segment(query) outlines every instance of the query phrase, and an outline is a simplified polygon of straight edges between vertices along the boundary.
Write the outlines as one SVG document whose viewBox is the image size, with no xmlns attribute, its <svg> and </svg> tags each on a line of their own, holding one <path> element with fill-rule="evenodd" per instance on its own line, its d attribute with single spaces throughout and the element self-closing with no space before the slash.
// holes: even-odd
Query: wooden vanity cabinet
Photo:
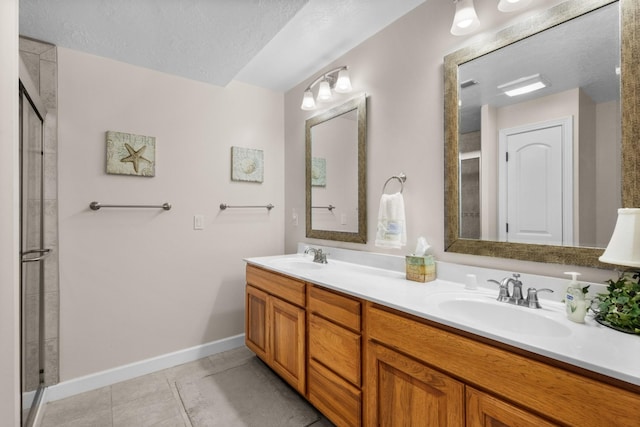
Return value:
<svg viewBox="0 0 640 427">
<path fill-rule="evenodd" d="M 308 334 L 308 372 L 307 399 L 338 426 L 362 426 L 362 387 L 361 314 L 362 304 L 359 300 L 313 285 L 308 285 L 307 290 Z"/>
<path fill-rule="evenodd" d="M 305 283 L 295 279 L 248 265 L 246 271 L 246 280 L 245 343 L 251 350 L 300 393 L 305 394 L 306 389 L 305 350 L 306 324 L 305 297 Z"/>
<path fill-rule="evenodd" d="M 610 378 L 377 304 L 352 297 L 248 264 L 246 295 L 246 345 L 338 426 L 537 427 L 560 426 L 598 427 L 605 426 L 628 427 L 640 425 L 640 387 Z"/>
<path fill-rule="evenodd" d="M 365 312 L 366 350 L 365 425 L 425 425 L 483 427 L 570 426 L 588 427 L 615 426 L 638 426 L 640 418 L 640 388 L 614 380 L 601 381 L 594 375 L 575 367 L 566 369 L 558 362 L 466 333 L 420 318 L 375 304 L 367 302 Z M 429 416 L 441 421 L 425 422 L 419 420 L 425 416 L 425 405 Z M 408 421 L 399 422 L 392 414 L 399 414 Z M 451 384 L 463 385 L 464 393 L 461 398 L 459 387 Z M 455 413 L 455 417 L 445 418 L 449 412 Z"/>
</svg>

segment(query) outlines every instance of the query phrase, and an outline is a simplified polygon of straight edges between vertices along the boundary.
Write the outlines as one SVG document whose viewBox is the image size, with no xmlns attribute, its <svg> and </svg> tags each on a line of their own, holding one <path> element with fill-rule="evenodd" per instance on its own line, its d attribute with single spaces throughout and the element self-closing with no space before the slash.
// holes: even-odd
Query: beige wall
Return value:
<svg viewBox="0 0 640 427">
<path fill-rule="evenodd" d="M 621 140 L 620 127 L 616 124 L 621 122 L 619 101 L 613 101 L 605 103 L 601 103 L 596 106 L 596 156 L 597 160 L 596 177 L 596 198 L 598 202 L 595 207 L 597 219 L 596 240 L 598 245 L 607 244 L 614 229 L 617 218 L 617 212 L 614 208 L 622 207 L 621 194 Z"/>
<path fill-rule="evenodd" d="M 60 381 L 66 380 L 239 334 L 244 332 L 244 264 L 241 258 L 283 253 L 283 168 L 283 95 L 232 81 L 225 89 L 145 69 L 59 47 L 59 186 L 61 311 L 60 316 Z M 105 132 L 111 130 L 157 137 L 156 176 L 152 178 L 105 175 Z M 230 181 L 230 150 L 231 145 L 264 150 L 265 175 L 263 184 Z M 88 205 L 92 201 L 115 204 L 144 204 L 173 203 L 170 211 L 151 209 L 115 209 L 89 210 Z M 218 210 L 221 202 L 237 205 L 275 204 L 275 209 Z M 193 214 L 205 214 L 205 230 L 193 231 Z"/>
<path fill-rule="evenodd" d="M 19 293 L 19 184 L 18 169 L 19 165 L 18 142 L 19 135 L 18 126 L 18 72 L 19 68 L 18 51 L 18 0 L 1 0 L 0 5 L 0 181 L 2 185 L 0 189 L 0 379 L 0 419 L 3 425 L 16 427 L 20 424 L 19 351 L 19 307 L 18 303 Z"/>
<path fill-rule="evenodd" d="M 425 236 L 433 246 L 434 254 L 441 260 L 525 272 L 561 276 L 568 266 L 535 263 L 449 253 L 444 253 L 443 162 L 443 57 L 467 43 L 481 40 L 486 34 L 509 24 L 517 15 L 498 12 L 494 1 L 475 2 L 482 24 L 481 33 L 469 38 L 451 36 L 449 32 L 454 6 L 448 1 L 428 1 L 332 63 L 327 65 L 325 70 L 342 64 L 350 67 L 352 82 L 356 91 L 365 91 L 369 94 L 368 165 L 368 243 L 364 245 L 306 239 L 303 221 L 296 226 L 292 221 L 286 221 L 286 252 L 294 252 L 298 241 L 344 247 L 352 249 L 403 255 L 414 250 L 417 236 Z M 285 97 L 286 171 L 286 217 L 290 217 L 292 210 L 304 211 L 304 120 L 313 114 L 299 109 L 304 88 L 315 76 L 310 77 L 288 92 Z M 376 248 L 374 244 L 377 211 L 383 183 L 388 177 L 403 171 L 407 176 L 404 193 L 406 209 L 408 246 L 400 250 Z M 610 277 L 611 271 L 571 267 L 583 273 L 583 279 L 599 281 Z M 546 8 L 560 1 L 537 1 L 536 8 Z"/>
</svg>

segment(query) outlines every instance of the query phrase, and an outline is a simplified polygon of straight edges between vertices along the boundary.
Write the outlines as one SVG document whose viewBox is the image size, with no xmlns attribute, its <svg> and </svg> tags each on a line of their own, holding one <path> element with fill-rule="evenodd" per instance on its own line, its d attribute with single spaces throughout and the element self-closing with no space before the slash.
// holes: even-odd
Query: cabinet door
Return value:
<svg viewBox="0 0 640 427">
<path fill-rule="evenodd" d="M 305 310 L 274 297 L 269 297 L 268 301 L 270 321 L 270 346 L 269 363 L 272 368 L 301 393 L 305 395 Z"/>
<path fill-rule="evenodd" d="M 467 404 L 467 427 L 548 427 L 557 425 L 544 420 L 535 415 L 524 411 L 494 397 L 467 386 L 466 392 Z"/>
<path fill-rule="evenodd" d="M 251 286 L 247 285 L 246 290 L 245 332 L 245 343 L 257 356 L 267 362 L 268 344 L 268 320 L 267 305 L 268 295 L 264 292 Z"/>
<path fill-rule="evenodd" d="M 464 385 L 416 360 L 370 341 L 367 346 L 366 399 L 366 425 L 391 426 L 459 427 L 464 426 Z"/>
</svg>

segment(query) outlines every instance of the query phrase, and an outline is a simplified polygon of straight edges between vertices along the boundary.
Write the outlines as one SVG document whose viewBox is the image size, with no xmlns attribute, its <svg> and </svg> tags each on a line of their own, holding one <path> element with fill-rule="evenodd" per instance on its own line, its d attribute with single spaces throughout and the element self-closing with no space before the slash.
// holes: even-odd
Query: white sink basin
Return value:
<svg viewBox="0 0 640 427">
<path fill-rule="evenodd" d="M 309 259 L 298 258 L 294 259 L 288 258 L 284 258 L 271 261 L 270 264 L 274 267 L 289 270 L 303 271 L 316 270 L 322 269 L 326 265 L 318 263 L 315 263 Z"/>
<path fill-rule="evenodd" d="M 572 334 L 571 329 L 556 320 L 545 316 L 543 311 L 529 308 L 516 306 L 498 302 L 475 299 L 451 299 L 439 303 L 438 307 L 453 318 L 457 318 L 480 328 L 487 328 L 519 334 L 523 336 L 530 335 L 552 337 L 566 337 Z"/>
</svg>

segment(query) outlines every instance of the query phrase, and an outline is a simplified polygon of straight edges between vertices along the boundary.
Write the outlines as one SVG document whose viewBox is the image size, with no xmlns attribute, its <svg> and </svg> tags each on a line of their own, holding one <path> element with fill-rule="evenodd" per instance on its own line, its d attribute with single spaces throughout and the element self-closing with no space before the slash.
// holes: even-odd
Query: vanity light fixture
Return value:
<svg viewBox="0 0 640 427">
<path fill-rule="evenodd" d="M 498 10 L 502 12 L 511 12 L 516 11 L 522 9 L 530 4 L 532 0 L 499 0 L 498 5 Z"/>
<path fill-rule="evenodd" d="M 480 26 L 480 22 L 476 13 L 473 0 L 452 0 L 456 6 L 456 10 L 450 32 L 454 35 L 465 35 L 474 31 Z M 498 10 L 502 12 L 513 12 L 524 8 L 531 4 L 532 0 L 498 0 Z"/>
<path fill-rule="evenodd" d="M 640 208 L 620 208 L 618 211 L 618 217 L 611 239 L 604 252 L 599 258 L 600 261 L 605 263 L 640 268 Z"/>
<path fill-rule="evenodd" d="M 550 86 L 549 82 L 544 79 L 540 74 L 535 74 L 530 76 L 520 78 L 515 80 L 498 86 L 497 88 L 502 91 L 508 96 L 512 97 L 528 93 L 545 88 L 545 87 Z"/>
<path fill-rule="evenodd" d="M 474 31 L 479 27 L 480 23 L 474 7 L 473 0 L 453 0 L 456 7 L 453 23 L 450 30 L 451 34 L 456 35 L 465 35 Z"/>
<path fill-rule="evenodd" d="M 305 89 L 303 99 L 301 106 L 301 110 L 314 110 L 316 107 L 316 100 L 319 102 L 325 102 L 330 101 L 333 95 L 332 91 L 338 93 L 346 93 L 351 92 L 352 88 L 350 80 L 347 66 L 343 66 L 331 70 L 318 77 Z M 312 89 L 318 84 L 318 92 L 317 97 L 315 100 Z"/>
</svg>

